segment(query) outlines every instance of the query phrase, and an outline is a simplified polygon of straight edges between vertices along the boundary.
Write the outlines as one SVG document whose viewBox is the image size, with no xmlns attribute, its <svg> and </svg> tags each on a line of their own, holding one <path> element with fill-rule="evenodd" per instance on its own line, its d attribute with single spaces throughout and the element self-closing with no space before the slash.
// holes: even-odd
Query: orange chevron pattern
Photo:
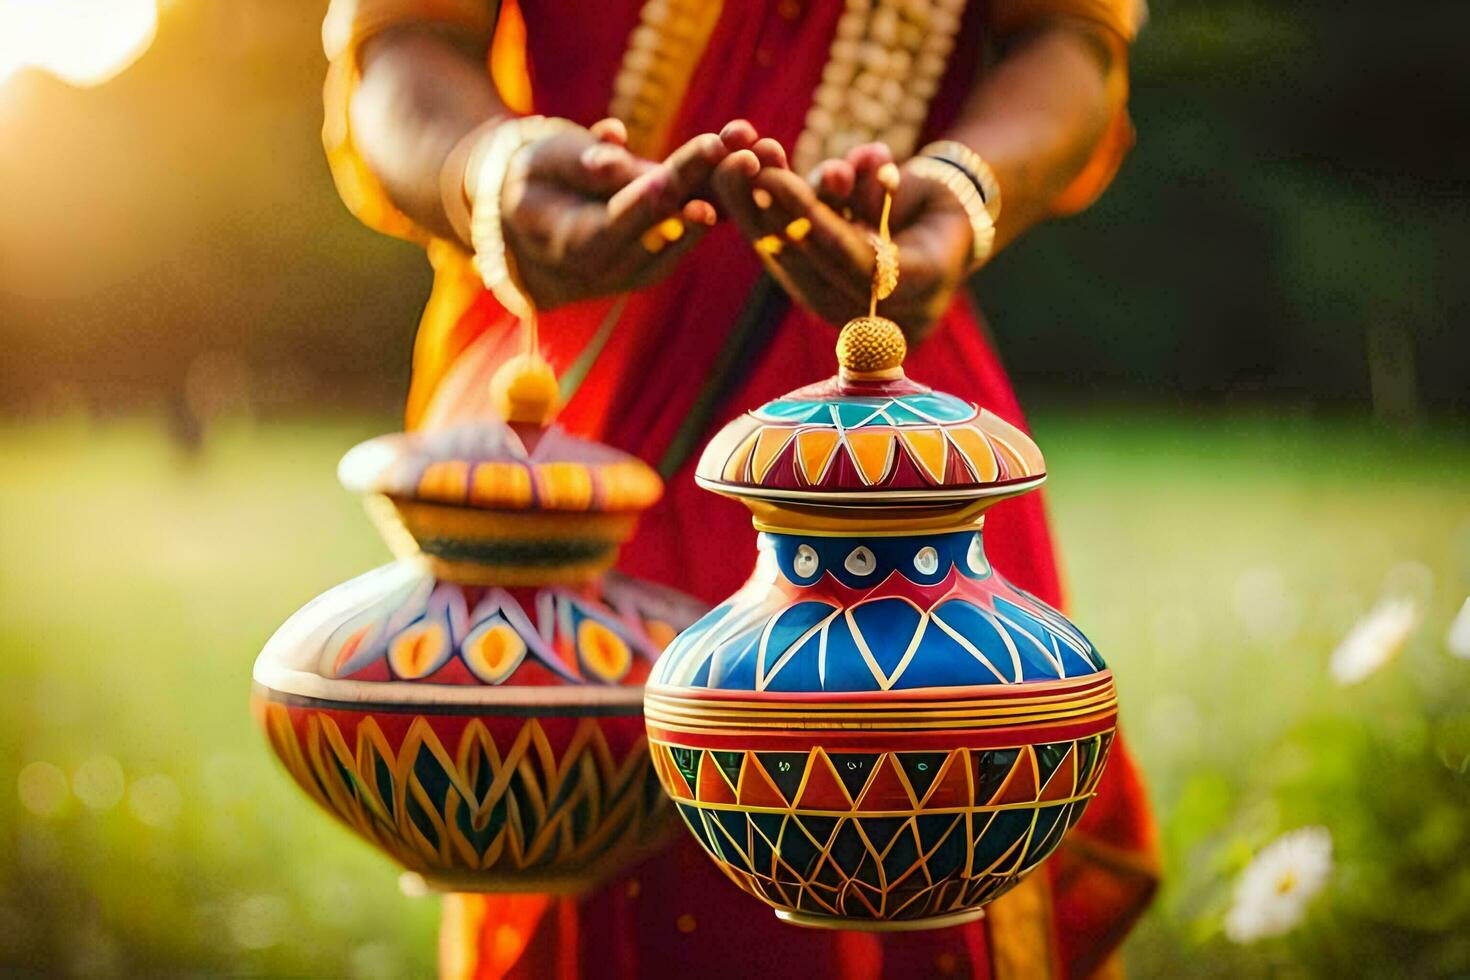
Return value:
<svg viewBox="0 0 1470 980">
<path fill-rule="evenodd" d="M 565 745 L 551 738 L 536 718 L 527 719 L 510 737 L 496 737 L 482 719 L 470 718 L 450 744 L 441 739 L 439 719 L 395 716 L 392 726 L 369 713 L 289 706 L 257 694 L 254 709 L 276 755 L 308 796 L 355 832 L 437 886 L 452 891 L 566 891 L 598 878 L 657 843 L 671 809 L 652 774 L 646 739 L 637 735 L 622 752 L 614 751 L 604 730 L 605 719 L 581 718 Z"/>
<path fill-rule="evenodd" d="M 839 917 L 856 920 L 847 926 L 937 918 L 964 913 L 1003 894 L 1050 854 L 1083 813 L 1106 762 L 1114 733 L 1111 729 L 1075 740 L 989 749 L 902 752 L 847 752 L 820 746 L 804 752 L 726 751 L 654 742 L 652 761 L 687 826 L 726 874 L 743 889 L 789 915 L 807 920 Z"/>
<path fill-rule="evenodd" d="M 716 470 L 702 463 L 703 473 L 728 485 L 757 487 L 800 486 L 816 489 L 836 489 L 834 462 L 844 460 L 863 486 L 881 487 L 893 479 L 903 461 L 917 471 L 928 485 L 936 487 L 979 485 L 1044 476 L 1046 466 L 1038 449 L 1026 434 L 988 411 L 981 411 L 971 420 L 962 424 L 883 425 L 869 424 L 856 428 L 768 422 L 749 414 L 731 425 L 746 429 Z"/>
</svg>

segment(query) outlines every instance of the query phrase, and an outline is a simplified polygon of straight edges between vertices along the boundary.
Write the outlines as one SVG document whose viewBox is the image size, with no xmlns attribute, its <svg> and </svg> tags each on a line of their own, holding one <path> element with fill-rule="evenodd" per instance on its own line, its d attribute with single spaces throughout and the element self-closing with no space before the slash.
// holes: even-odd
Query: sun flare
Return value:
<svg viewBox="0 0 1470 980">
<path fill-rule="evenodd" d="M 156 34 L 158 13 L 155 0 L 0 0 L 0 85 L 21 69 L 32 67 L 43 70 L 78 88 L 103 84 L 130 66 L 146 51 Z"/>
</svg>

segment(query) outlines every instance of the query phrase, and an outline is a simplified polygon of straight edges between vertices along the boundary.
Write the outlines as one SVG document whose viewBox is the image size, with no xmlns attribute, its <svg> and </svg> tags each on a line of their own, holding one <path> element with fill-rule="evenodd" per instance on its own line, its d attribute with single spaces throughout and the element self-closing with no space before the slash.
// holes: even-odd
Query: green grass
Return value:
<svg viewBox="0 0 1470 980">
<path fill-rule="evenodd" d="M 1111 415 L 1040 418 L 1036 430 L 1052 469 L 1050 501 L 1065 559 L 1074 615 L 1119 672 L 1125 722 L 1158 810 L 1170 882 L 1129 947 L 1138 975 L 1211 975 L 1383 967 L 1447 973 L 1470 966 L 1470 806 L 1463 759 L 1470 757 L 1470 665 L 1444 654 L 1443 631 L 1470 588 L 1470 442 L 1447 431 L 1407 436 L 1364 426 L 1234 417 Z M 0 863 L 0 965 L 103 973 L 178 970 L 259 974 L 422 974 L 432 970 L 437 902 L 401 895 L 392 866 L 317 812 L 272 761 L 247 712 L 250 664 L 270 631 L 310 597 L 386 557 L 356 503 L 334 485 L 333 462 L 348 445 L 391 425 L 386 419 L 221 425 L 197 456 L 182 455 L 148 420 L 95 424 L 77 420 L 0 428 Z M 1273 833 L 1316 822 L 1333 830 L 1339 870 L 1302 930 L 1284 939 L 1239 949 L 1218 933 L 1232 874 Z M 1399 661 L 1354 689 L 1333 687 L 1324 668 L 1333 645 L 1389 579 L 1431 592 L 1423 626 Z"/>
</svg>

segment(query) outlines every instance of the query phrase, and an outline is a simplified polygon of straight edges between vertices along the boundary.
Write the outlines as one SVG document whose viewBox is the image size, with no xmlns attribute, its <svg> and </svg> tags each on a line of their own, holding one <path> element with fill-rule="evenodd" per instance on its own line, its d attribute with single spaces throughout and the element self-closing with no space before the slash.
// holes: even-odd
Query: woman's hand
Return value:
<svg viewBox="0 0 1470 980">
<path fill-rule="evenodd" d="M 506 246 L 514 260 L 517 279 L 539 309 L 546 310 L 575 301 L 637 289 L 659 281 L 716 221 L 713 205 L 696 198 L 728 151 L 718 135 L 707 134 L 691 139 L 660 164 L 640 158 L 626 150 L 626 131 L 618 120 L 603 120 L 588 130 L 573 130 L 530 144 L 512 157 L 502 190 L 501 212 Z"/>
<path fill-rule="evenodd" d="M 717 169 L 714 183 L 720 202 L 752 242 L 773 234 L 783 239 L 781 250 L 761 255 L 773 275 L 795 299 L 827 321 L 839 325 L 868 310 L 874 267 L 873 237 L 877 231 L 884 196 L 877 170 L 893 160 L 889 149 L 880 143 L 856 148 L 843 159 L 825 161 L 813 174 L 810 184 L 758 146 L 732 152 Z M 972 230 L 967 214 L 955 195 L 941 184 L 903 170 L 890 217 L 892 237 L 899 250 L 900 279 L 896 291 L 880 304 L 880 312 L 899 323 L 911 339 L 921 339 L 948 307 L 956 290 L 964 283 L 970 259 Z M 800 217 L 811 223 L 801 240 L 793 240 L 786 230 Z"/>
</svg>

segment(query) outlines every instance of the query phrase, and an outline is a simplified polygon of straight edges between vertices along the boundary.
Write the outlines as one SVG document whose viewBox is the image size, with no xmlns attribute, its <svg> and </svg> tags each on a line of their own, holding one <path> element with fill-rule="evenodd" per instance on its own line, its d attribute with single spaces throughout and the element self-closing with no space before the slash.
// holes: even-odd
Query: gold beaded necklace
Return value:
<svg viewBox="0 0 1470 980">
<path fill-rule="evenodd" d="M 794 146 L 793 166 L 803 174 L 825 158 L 841 156 L 854 147 L 874 140 L 886 142 L 900 160 L 911 155 L 952 52 L 966 0 L 846 0 L 803 130 Z M 665 152 L 674 118 L 724 6 L 719 0 L 646 0 L 614 83 L 610 113 L 628 125 L 630 148 L 647 156 Z"/>
</svg>

